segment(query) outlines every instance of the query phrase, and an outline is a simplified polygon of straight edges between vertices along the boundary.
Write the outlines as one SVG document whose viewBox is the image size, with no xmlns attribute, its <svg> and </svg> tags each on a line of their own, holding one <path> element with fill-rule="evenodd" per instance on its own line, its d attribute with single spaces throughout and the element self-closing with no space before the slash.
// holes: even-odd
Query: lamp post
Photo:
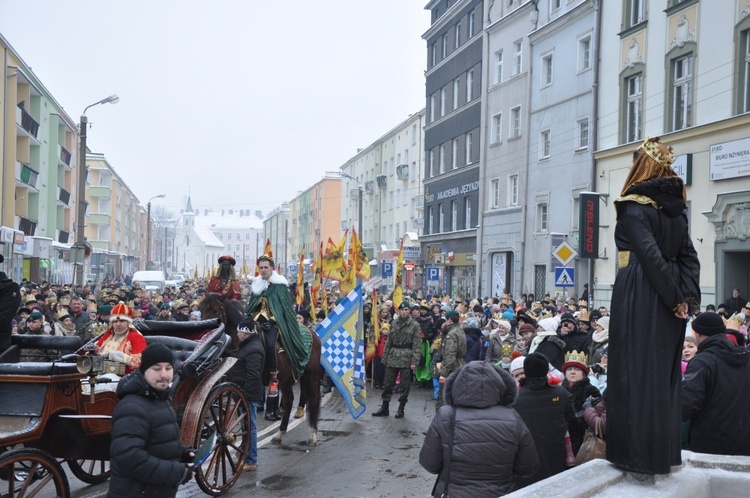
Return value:
<svg viewBox="0 0 750 498">
<path fill-rule="evenodd" d="M 149 263 L 151 259 L 151 200 L 158 198 L 163 198 L 167 195 L 163 194 L 160 194 L 149 199 L 147 203 L 147 244 L 146 251 L 147 249 L 146 260 L 146 269 L 149 270 Z"/>
<path fill-rule="evenodd" d="M 85 196 L 85 186 L 87 174 L 86 167 L 86 155 L 87 121 L 86 111 L 91 107 L 101 104 L 109 103 L 115 104 L 119 101 L 119 97 L 115 94 L 110 96 L 86 107 L 83 112 L 80 119 L 80 137 L 79 160 L 77 183 L 77 207 L 76 230 L 76 239 L 73 252 L 74 256 L 75 285 L 83 285 L 84 281 L 85 229 L 85 215 L 87 204 Z"/>
<path fill-rule="evenodd" d="M 364 186 L 358 179 L 343 171 L 339 173 L 344 177 L 353 180 L 357 183 L 359 192 L 358 199 L 358 226 L 357 228 L 360 240 L 363 240 L 362 228 L 363 226 L 363 219 L 362 210 L 363 202 Z"/>
</svg>

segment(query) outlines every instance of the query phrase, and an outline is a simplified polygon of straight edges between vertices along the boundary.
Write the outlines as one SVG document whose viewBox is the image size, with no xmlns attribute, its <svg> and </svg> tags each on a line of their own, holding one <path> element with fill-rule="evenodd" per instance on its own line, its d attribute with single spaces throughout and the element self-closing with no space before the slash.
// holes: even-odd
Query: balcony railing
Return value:
<svg viewBox="0 0 750 498">
<path fill-rule="evenodd" d="M 341 229 L 344 230 L 348 229 L 349 227 L 349 221 L 347 220 L 342 220 L 341 223 Z"/>
<path fill-rule="evenodd" d="M 70 167 L 71 158 L 71 154 L 66 148 L 59 144 L 58 145 L 58 157 L 61 163 L 62 163 L 66 166 Z"/>
<path fill-rule="evenodd" d="M 397 178 L 401 180 L 410 178 L 409 177 L 409 165 L 407 164 L 401 164 L 403 165 L 398 165 L 396 169 L 397 177 Z"/>
<path fill-rule="evenodd" d="M 17 121 L 26 132 L 33 137 L 38 140 L 39 123 L 28 113 L 24 107 L 19 107 L 24 103 L 21 103 L 17 109 Z"/>
<path fill-rule="evenodd" d="M 58 230 L 58 235 L 57 239 L 59 243 L 67 244 L 69 240 L 70 236 L 70 232 L 63 230 Z"/>
<path fill-rule="evenodd" d="M 38 188 L 36 186 L 39 173 L 32 168 L 30 163 L 20 162 L 22 161 L 17 161 L 17 179 L 22 182 L 34 188 Z"/>
<path fill-rule="evenodd" d="M 96 197 L 111 198 L 111 192 L 112 192 L 110 187 L 102 186 L 89 186 L 89 197 Z"/>
<path fill-rule="evenodd" d="M 387 186 L 387 176 L 385 175 L 379 175 L 376 177 L 376 181 L 379 188 L 386 188 Z"/>
<path fill-rule="evenodd" d="M 364 185 L 365 191 L 365 193 L 370 194 L 374 193 L 375 187 L 375 181 L 369 180 L 371 181 L 366 181 Z"/>
<path fill-rule="evenodd" d="M 59 201 L 66 206 L 69 206 L 70 198 L 70 192 L 65 189 L 61 187 L 58 187 L 58 201 Z"/>
<path fill-rule="evenodd" d="M 18 230 L 22 231 L 25 235 L 30 236 L 34 236 L 37 225 L 37 221 L 26 218 L 22 216 L 19 216 L 19 223 Z"/>
<path fill-rule="evenodd" d="M 351 199 L 358 199 L 359 197 L 359 188 L 355 188 L 350 190 L 349 195 Z"/>
<path fill-rule="evenodd" d="M 90 224 L 103 225 L 110 225 L 111 221 L 111 215 L 104 213 L 91 213 L 88 220 Z"/>
</svg>

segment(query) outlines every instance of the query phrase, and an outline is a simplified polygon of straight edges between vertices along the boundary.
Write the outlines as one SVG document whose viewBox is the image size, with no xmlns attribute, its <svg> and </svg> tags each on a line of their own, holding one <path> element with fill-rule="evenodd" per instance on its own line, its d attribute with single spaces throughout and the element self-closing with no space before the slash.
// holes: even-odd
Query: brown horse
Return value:
<svg viewBox="0 0 750 498">
<path fill-rule="evenodd" d="M 301 390 L 307 394 L 308 404 L 306 411 L 308 423 L 313 432 L 307 442 L 311 445 L 317 445 L 317 427 L 319 418 L 321 397 L 319 384 L 321 368 L 320 364 L 321 352 L 321 342 L 317 335 L 311 331 L 312 344 L 310 358 L 299 380 Z M 202 301 L 199 307 L 201 314 L 201 319 L 218 318 L 224 323 L 225 329 L 232 338 L 235 349 L 238 344 L 237 327 L 244 317 L 244 313 L 238 301 L 222 301 L 217 293 L 208 293 Z M 280 444 L 287 430 L 294 399 L 293 387 L 295 382 L 289 360 L 277 339 L 277 360 L 279 388 L 282 396 L 282 405 L 284 410 L 278 433 L 272 438 L 274 443 Z M 264 382 L 268 380 L 264 371 Z M 261 331 L 261 338 L 265 337 Z"/>
</svg>

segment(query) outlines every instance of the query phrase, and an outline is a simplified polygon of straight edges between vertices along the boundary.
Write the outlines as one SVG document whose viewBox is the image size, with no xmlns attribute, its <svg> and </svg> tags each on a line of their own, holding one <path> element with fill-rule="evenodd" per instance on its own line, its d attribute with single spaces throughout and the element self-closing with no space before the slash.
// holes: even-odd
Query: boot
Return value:
<svg viewBox="0 0 750 498">
<path fill-rule="evenodd" d="M 379 410 L 376 412 L 372 412 L 372 416 L 378 417 L 385 416 L 389 416 L 389 401 L 383 401 L 381 406 Z"/>
<path fill-rule="evenodd" d="M 406 403 L 405 401 L 399 403 L 399 406 L 395 415 L 395 418 L 403 418 L 404 416 L 404 408 Z"/>
<path fill-rule="evenodd" d="M 278 403 L 279 397 L 269 398 L 268 397 L 265 416 L 265 420 L 270 421 L 277 421 L 282 419 L 278 412 Z"/>
</svg>

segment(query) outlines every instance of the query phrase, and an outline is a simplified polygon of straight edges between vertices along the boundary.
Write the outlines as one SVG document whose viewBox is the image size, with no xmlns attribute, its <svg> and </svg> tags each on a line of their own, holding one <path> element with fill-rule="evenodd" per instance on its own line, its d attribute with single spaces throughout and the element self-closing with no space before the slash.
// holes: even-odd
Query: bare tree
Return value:
<svg viewBox="0 0 750 498">
<path fill-rule="evenodd" d="M 153 238 L 156 255 L 156 261 L 160 261 L 160 269 L 169 273 L 171 269 L 172 252 L 171 248 L 174 240 L 177 222 L 179 217 L 177 213 L 164 206 L 152 206 L 151 214 L 154 224 L 154 233 Z"/>
</svg>

